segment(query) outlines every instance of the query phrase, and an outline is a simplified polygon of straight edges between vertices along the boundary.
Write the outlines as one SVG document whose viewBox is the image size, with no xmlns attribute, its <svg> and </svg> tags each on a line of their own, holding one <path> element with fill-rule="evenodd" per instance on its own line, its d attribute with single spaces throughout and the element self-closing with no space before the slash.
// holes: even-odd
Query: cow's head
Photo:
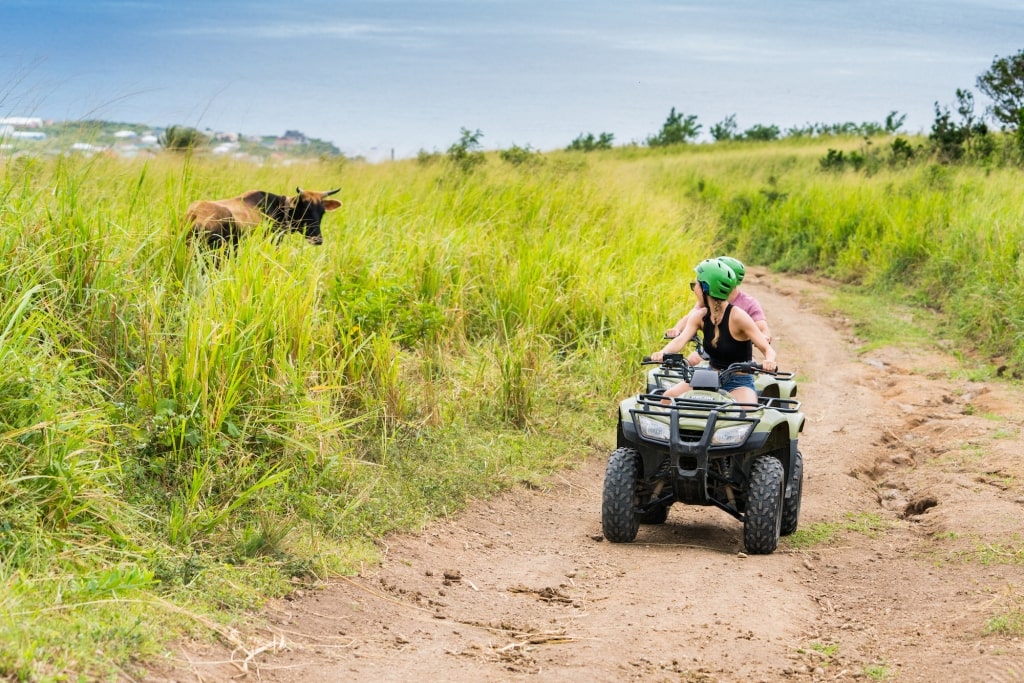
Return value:
<svg viewBox="0 0 1024 683">
<path fill-rule="evenodd" d="M 297 188 L 297 196 L 286 198 L 286 206 L 285 210 L 287 217 L 284 223 L 289 231 L 301 233 L 310 244 L 318 245 L 322 244 L 321 223 L 324 213 L 337 209 L 341 206 L 341 201 L 326 198 L 338 192 L 340 188 L 324 192 L 307 191 Z"/>
</svg>

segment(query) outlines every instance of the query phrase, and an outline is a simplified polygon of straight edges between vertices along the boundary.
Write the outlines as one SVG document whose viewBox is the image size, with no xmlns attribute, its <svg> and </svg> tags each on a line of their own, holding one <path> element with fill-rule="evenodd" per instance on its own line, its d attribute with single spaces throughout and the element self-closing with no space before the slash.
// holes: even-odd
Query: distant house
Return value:
<svg viewBox="0 0 1024 683">
<path fill-rule="evenodd" d="M 212 148 L 211 152 L 217 155 L 231 153 L 237 151 L 240 145 L 236 142 L 223 142 L 217 145 Z"/>
<path fill-rule="evenodd" d="M 275 139 L 273 145 L 275 149 L 286 149 L 307 144 L 309 141 L 305 134 L 294 130 L 287 130 L 284 135 Z"/>
<path fill-rule="evenodd" d="M 47 137 L 45 133 L 40 131 L 21 131 L 15 130 L 10 133 L 10 137 L 13 139 L 28 140 L 43 140 Z"/>
<path fill-rule="evenodd" d="M 112 135 L 117 139 L 130 139 L 135 138 L 139 135 L 135 131 L 129 130 L 119 130 Z"/>
<path fill-rule="evenodd" d="M 89 155 L 95 154 L 104 151 L 103 147 L 87 143 L 78 142 L 71 145 L 70 149 L 73 151 L 83 153 Z"/>
</svg>

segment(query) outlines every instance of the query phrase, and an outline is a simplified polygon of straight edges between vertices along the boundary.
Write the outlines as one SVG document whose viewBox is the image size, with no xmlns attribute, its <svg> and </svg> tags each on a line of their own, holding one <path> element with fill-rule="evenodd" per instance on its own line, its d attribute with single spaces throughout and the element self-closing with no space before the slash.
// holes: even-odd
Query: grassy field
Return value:
<svg viewBox="0 0 1024 683">
<path fill-rule="evenodd" d="M 438 160 L 374 165 L 332 162 L 272 167 L 169 155 L 141 162 L 103 158 L 0 159 L 0 678 L 47 680 L 116 678 L 178 634 L 215 635 L 269 596 L 285 594 L 298 581 L 353 571 L 376 558 L 376 538 L 457 511 L 466 501 L 571 465 L 613 446 L 614 407 L 637 384 L 640 357 L 658 345 L 662 331 L 690 306 L 686 285 L 698 260 L 724 251 L 781 270 L 816 272 L 865 288 L 882 302 L 891 297 L 931 308 L 945 321 L 945 334 L 1004 362 L 1014 371 L 1023 370 L 1020 248 L 1024 211 L 1016 196 L 1019 170 L 950 168 L 928 164 L 865 173 L 823 171 L 819 160 L 835 142 L 801 142 L 549 155 L 514 165 L 493 157 L 469 174 Z M 297 186 L 323 190 L 340 186 L 343 208 L 326 216 L 322 247 L 256 234 L 220 264 L 190 251 L 179 217 L 193 198 L 233 196 L 253 187 L 286 194 Z"/>
</svg>

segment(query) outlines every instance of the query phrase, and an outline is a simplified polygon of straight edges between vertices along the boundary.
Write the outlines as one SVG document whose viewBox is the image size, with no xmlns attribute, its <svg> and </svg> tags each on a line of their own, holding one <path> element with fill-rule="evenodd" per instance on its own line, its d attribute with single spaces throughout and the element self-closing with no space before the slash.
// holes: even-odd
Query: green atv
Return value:
<svg viewBox="0 0 1024 683">
<path fill-rule="evenodd" d="M 717 506 L 743 523 L 744 546 L 750 554 L 770 554 L 776 549 L 780 536 L 791 534 L 797 530 L 800 508 L 803 466 L 797 439 L 806 422 L 796 398 L 760 396 L 757 403 L 740 403 L 719 388 L 732 374 L 739 372 L 773 376 L 786 373 L 767 372 L 756 362 L 737 363 L 720 372 L 702 366 L 688 367 L 682 354 L 668 354 L 660 366 L 671 365 L 671 371 L 690 384 L 691 390 L 673 399 L 666 399 L 660 386 L 620 402 L 616 448 L 607 462 L 602 501 L 602 530 L 608 541 L 622 543 L 634 542 L 641 524 L 664 524 L 671 504 Z"/>
</svg>

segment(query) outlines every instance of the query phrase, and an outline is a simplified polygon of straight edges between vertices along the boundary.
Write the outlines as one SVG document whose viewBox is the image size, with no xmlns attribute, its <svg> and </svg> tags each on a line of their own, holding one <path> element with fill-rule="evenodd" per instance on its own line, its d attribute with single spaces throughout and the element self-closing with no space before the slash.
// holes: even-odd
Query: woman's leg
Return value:
<svg viewBox="0 0 1024 683">
<path fill-rule="evenodd" d="M 730 391 L 730 395 L 738 402 L 742 403 L 757 404 L 757 395 L 755 391 L 749 388 L 741 386 Z"/>
<path fill-rule="evenodd" d="M 679 382 L 666 390 L 663 396 L 667 399 L 676 397 L 690 390 L 691 388 L 689 384 L 685 382 Z"/>
</svg>

